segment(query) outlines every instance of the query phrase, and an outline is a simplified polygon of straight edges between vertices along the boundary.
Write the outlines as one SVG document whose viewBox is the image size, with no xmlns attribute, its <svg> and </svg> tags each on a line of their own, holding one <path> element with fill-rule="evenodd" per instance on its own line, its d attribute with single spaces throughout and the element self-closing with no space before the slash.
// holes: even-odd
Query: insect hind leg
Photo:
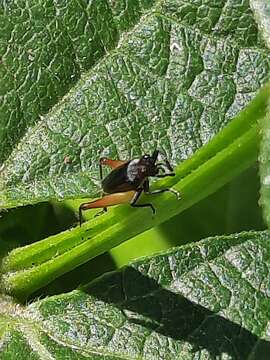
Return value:
<svg viewBox="0 0 270 360">
<path fill-rule="evenodd" d="M 80 226 L 82 223 L 82 211 L 90 209 L 98 208 L 102 208 L 103 210 L 102 212 L 106 211 L 108 206 L 111 206 L 130 202 L 134 195 L 134 191 L 127 191 L 129 192 L 124 192 L 118 193 L 108 194 L 104 196 L 99 199 L 81 204 L 79 208 L 79 214 Z"/>
</svg>

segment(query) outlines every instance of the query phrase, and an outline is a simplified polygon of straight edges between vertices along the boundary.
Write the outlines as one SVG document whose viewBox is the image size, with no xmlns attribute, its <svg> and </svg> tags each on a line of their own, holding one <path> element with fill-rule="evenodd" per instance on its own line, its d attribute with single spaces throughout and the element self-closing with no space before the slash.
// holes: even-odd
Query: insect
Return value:
<svg viewBox="0 0 270 360">
<path fill-rule="evenodd" d="M 103 208 L 103 211 L 107 211 L 107 207 L 110 206 L 129 202 L 132 207 L 150 207 L 153 213 L 155 213 L 155 209 L 151 203 L 147 203 L 139 204 L 137 203 L 142 193 L 151 195 L 158 194 L 165 192 L 170 192 L 174 194 L 179 198 L 179 194 L 176 190 L 169 188 L 155 190 L 151 191 L 149 185 L 149 177 L 163 178 L 163 177 L 175 175 L 173 171 L 172 167 L 167 159 L 157 162 L 159 151 L 155 150 L 152 155 L 145 154 L 140 158 L 133 159 L 128 161 L 114 160 L 107 158 L 101 158 L 99 164 L 101 182 L 103 193 L 102 198 L 90 202 L 82 203 L 79 208 L 79 220 L 81 226 L 82 220 L 82 211 L 95 208 Z M 103 180 L 102 168 L 105 165 L 109 166 L 112 170 Z"/>
</svg>

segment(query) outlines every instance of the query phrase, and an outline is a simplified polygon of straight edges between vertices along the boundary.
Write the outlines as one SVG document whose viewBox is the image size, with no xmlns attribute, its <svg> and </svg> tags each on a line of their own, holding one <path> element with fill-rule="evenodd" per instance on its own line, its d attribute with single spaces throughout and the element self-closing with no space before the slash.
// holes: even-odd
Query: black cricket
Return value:
<svg viewBox="0 0 270 360">
<path fill-rule="evenodd" d="M 139 197 L 143 193 L 150 195 L 159 194 L 165 192 L 170 192 L 174 194 L 179 198 L 179 194 L 176 190 L 169 188 L 155 190 L 151 191 L 149 185 L 149 177 L 161 178 L 175 175 L 172 167 L 167 159 L 157 162 L 159 151 L 155 150 L 152 155 L 145 154 L 141 158 L 133 159 L 128 161 L 114 160 L 106 158 L 101 158 L 99 163 L 101 183 L 103 192 L 102 198 L 89 202 L 80 204 L 79 213 L 80 226 L 82 222 L 82 211 L 93 208 L 103 208 L 103 211 L 107 211 L 107 207 L 110 206 L 129 202 L 132 207 L 150 207 L 154 215 L 155 209 L 151 203 L 138 204 Z M 108 165 L 113 170 L 103 179 L 102 165 Z"/>
</svg>

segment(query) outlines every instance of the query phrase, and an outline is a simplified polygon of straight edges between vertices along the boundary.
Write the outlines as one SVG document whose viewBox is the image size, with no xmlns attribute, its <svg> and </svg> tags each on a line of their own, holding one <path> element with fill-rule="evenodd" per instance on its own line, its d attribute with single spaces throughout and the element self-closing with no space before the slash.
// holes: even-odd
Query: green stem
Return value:
<svg viewBox="0 0 270 360">
<path fill-rule="evenodd" d="M 149 213 L 149 209 L 132 209 L 120 207 L 109 217 L 110 226 L 100 229 L 100 219 L 88 222 L 83 226 L 90 228 L 90 222 L 92 229 L 81 238 L 82 229 L 77 228 L 49 238 L 44 240 L 41 249 L 47 244 L 50 249 L 55 242 L 61 247 L 62 242 L 58 239 L 70 241 L 70 249 L 63 252 L 58 248 L 61 255 L 57 255 L 57 244 L 54 248 L 54 256 L 46 260 L 39 260 L 38 255 L 39 243 L 31 245 L 22 249 L 15 249 L 5 260 L 3 266 L 4 273 L 2 279 L 2 284 L 7 292 L 23 299 L 36 290 L 47 284 L 54 279 L 82 264 L 94 257 L 116 246 L 139 233 L 159 224 L 184 210 L 215 191 L 251 165 L 256 159 L 258 154 L 259 134 L 258 125 L 253 125 L 251 129 L 238 138 L 231 144 L 177 183 L 174 187 L 182 193 L 182 199 L 178 201 L 170 194 L 165 194 L 161 196 L 151 198 L 152 203 L 158 210 L 154 217 Z M 22 256 L 27 252 L 29 257 Z M 111 221 L 113 216 L 115 221 Z"/>
<path fill-rule="evenodd" d="M 128 206 L 121 206 L 111 209 L 107 214 L 86 222 L 81 228 L 77 227 L 22 248 L 14 249 L 2 262 L 2 280 L 1 284 L 3 291 L 23 299 L 61 275 L 84 263 L 94 257 L 112 248 L 146 230 L 158 225 L 186 209 L 214 192 L 243 171 L 256 161 L 258 153 L 259 136 L 258 119 L 265 116 L 270 90 L 269 84 L 263 88 L 258 95 L 243 112 L 242 112 L 210 142 L 195 153 L 192 157 L 176 168 L 176 176 L 155 183 L 153 187 L 164 187 L 173 186 L 182 194 L 182 198 L 179 202 L 173 195 L 166 193 L 162 195 L 151 197 L 151 201 L 157 210 L 156 216 L 152 216 L 148 209 L 132 209 Z"/>
</svg>

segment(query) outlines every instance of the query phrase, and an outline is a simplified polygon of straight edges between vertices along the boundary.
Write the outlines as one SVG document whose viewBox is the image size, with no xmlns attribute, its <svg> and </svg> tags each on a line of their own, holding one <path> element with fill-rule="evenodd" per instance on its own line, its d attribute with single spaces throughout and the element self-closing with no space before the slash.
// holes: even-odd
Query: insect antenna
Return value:
<svg viewBox="0 0 270 360">
<path fill-rule="evenodd" d="M 155 163 L 158 157 L 159 153 L 159 151 L 158 150 L 154 150 L 152 156 L 151 157 L 154 163 Z"/>
</svg>

